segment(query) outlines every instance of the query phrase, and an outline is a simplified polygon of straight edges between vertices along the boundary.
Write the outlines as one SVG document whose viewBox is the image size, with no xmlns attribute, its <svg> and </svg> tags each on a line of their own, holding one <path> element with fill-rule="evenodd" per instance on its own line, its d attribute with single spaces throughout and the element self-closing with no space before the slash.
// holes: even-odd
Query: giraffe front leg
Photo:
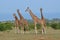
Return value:
<svg viewBox="0 0 60 40">
<path fill-rule="evenodd" d="M 21 28 L 21 33 L 25 34 L 24 33 L 24 28 L 23 24 L 20 24 Z"/>
<path fill-rule="evenodd" d="M 44 28 L 42 28 L 42 35 L 44 32 Z"/>
<path fill-rule="evenodd" d="M 46 26 L 44 29 L 44 33 L 46 34 Z"/>
<path fill-rule="evenodd" d="M 43 34 L 45 30 L 44 31 L 44 27 L 42 23 L 42 34 Z"/>
<path fill-rule="evenodd" d="M 42 28 L 42 34 L 46 34 L 46 29 L 43 25 Z"/>
<path fill-rule="evenodd" d="M 37 35 L 37 30 L 36 23 L 35 24 L 35 32 Z"/>
<path fill-rule="evenodd" d="M 15 33 L 17 33 L 17 28 L 15 26 Z"/>
<path fill-rule="evenodd" d="M 19 33 L 20 32 L 19 27 L 15 27 L 15 33 Z"/>
<path fill-rule="evenodd" d="M 19 28 L 18 23 L 15 23 L 15 33 L 19 33 Z"/>
<path fill-rule="evenodd" d="M 17 33 L 20 33 L 19 27 L 17 27 Z"/>
</svg>

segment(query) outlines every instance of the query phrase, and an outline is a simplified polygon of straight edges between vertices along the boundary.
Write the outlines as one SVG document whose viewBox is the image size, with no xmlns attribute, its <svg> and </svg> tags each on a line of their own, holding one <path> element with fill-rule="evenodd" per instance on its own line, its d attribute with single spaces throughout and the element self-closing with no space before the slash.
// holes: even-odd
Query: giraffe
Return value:
<svg viewBox="0 0 60 40">
<path fill-rule="evenodd" d="M 25 12 L 29 12 L 29 13 L 31 16 L 34 22 L 35 30 L 36 35 L 37 33 L 37 29 L 36 25 L 37 23 L 41 24 L 41 20 L 36 16 L 35 16 L 31 10 L 30 10 L 28 6 L 27 9 L 26 8 Z"/>
<path fill-rule="evenodd" d="M 24 18 L 21 14 L 18 8 L 17 11 L 17 12 L 20 18 L 21 23 L 22 21 L 23 26 L 29 27 L 28 26 L 28 21 L 25 19 Z M 25 29 L 25 28 L 24 27 L 24 29 Z"/>
<path fill-rule="evenodd" d="M 42 23 L 41 22 L 42 28 L 42 35 L 44 31 L 45 35 L 46 33 L 46 22 L 42 12 L 42 8 L 40 8 L 41 15 L 41 19 Z"/>
<path fill-rule="evenodd" d="M 15 13 L 14 12 L 13 16 L 15 20 L 15 27 L 17 31 L 18 34 L 19 32 L 19 21 Z"/>
</svg>

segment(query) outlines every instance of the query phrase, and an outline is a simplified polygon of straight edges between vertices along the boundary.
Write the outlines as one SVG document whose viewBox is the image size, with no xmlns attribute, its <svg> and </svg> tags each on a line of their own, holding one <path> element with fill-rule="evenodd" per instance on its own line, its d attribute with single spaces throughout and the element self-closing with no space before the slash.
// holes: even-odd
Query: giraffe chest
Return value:
<svg viewBox="0 0 60 40">
<path fill-rule="evenodd" d="M 41 21 L 37 18 L 35 18 L 34 21 L 38 22 Z"/>
</svg>

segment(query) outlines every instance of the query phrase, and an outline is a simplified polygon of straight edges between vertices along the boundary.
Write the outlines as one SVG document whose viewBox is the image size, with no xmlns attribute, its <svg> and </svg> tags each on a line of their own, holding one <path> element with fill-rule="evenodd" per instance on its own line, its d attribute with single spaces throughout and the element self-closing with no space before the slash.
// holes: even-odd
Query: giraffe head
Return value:
<svg viewBox="0 0 60 40">
<path fill-rule="evenodd" d="M 17 12 L 19 12 L 19 9 L 17 9 Z"/>
<path fill-rule="evenodd" d="M 14 12 L 13 16 L 15 19 L 16 14 Z"/>
<path fill-rule="evenodd" d="M 42 12 L 42 8 L 40 8 L 41 13 Z"/>
<path fill-rule="evenodd" d="M 15 13 L 14 12 L 13 17 L 17 20 L 18 19 Z"/>
<path fill-rule="evenodd" d="M 27 7 L 27 10 L 26 8 L 25 12 L 29 11 L 29 7 Z"/>
</svg>

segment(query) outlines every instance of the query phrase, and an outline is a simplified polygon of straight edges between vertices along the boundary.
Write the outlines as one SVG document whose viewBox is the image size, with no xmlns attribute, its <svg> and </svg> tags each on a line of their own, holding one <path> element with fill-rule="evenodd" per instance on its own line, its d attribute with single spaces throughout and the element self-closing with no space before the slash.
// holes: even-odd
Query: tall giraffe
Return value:
<svg viewBox="0 0 60 40">
<path fill-rule="evenodd" d="M 41 20 L 36 16 L 35 16 L 31 10 L 30 10 L 28 6 L 27 9 L 24 11 L 27 12 L 28 11 L 32 18 L 34 22 L 35 30 L 36 35 L 37 33 L 37 29 L 36 25 L 37 23 L 41 24 Z"/>
<path fill-rule="evenodd" d="M 20 18 L 21 23 L 22 21 L 23 26 L 24 26 L 28 27 L 28 23 L 26 19 L 24 19 L 24 18 L 19 11 L 19 9 L 17 9 L 17 12 Z"/>
<path fill-rule="evenodd" d="M 42 8 L 40 8 L 41 16 L 42 25 L 41 23 L 42 27 L 42 35 L 44 31 L 45 35 L 46 33 L 46 22 L 42 12 Z"/>
<path fill-rule="evenodd" d="M 18 34 L 19 32 L 19 21 L 15 13 L 14 12 L 13 16 L 15 20 L 15 27 L 17 31 Z"/>
</svg>

